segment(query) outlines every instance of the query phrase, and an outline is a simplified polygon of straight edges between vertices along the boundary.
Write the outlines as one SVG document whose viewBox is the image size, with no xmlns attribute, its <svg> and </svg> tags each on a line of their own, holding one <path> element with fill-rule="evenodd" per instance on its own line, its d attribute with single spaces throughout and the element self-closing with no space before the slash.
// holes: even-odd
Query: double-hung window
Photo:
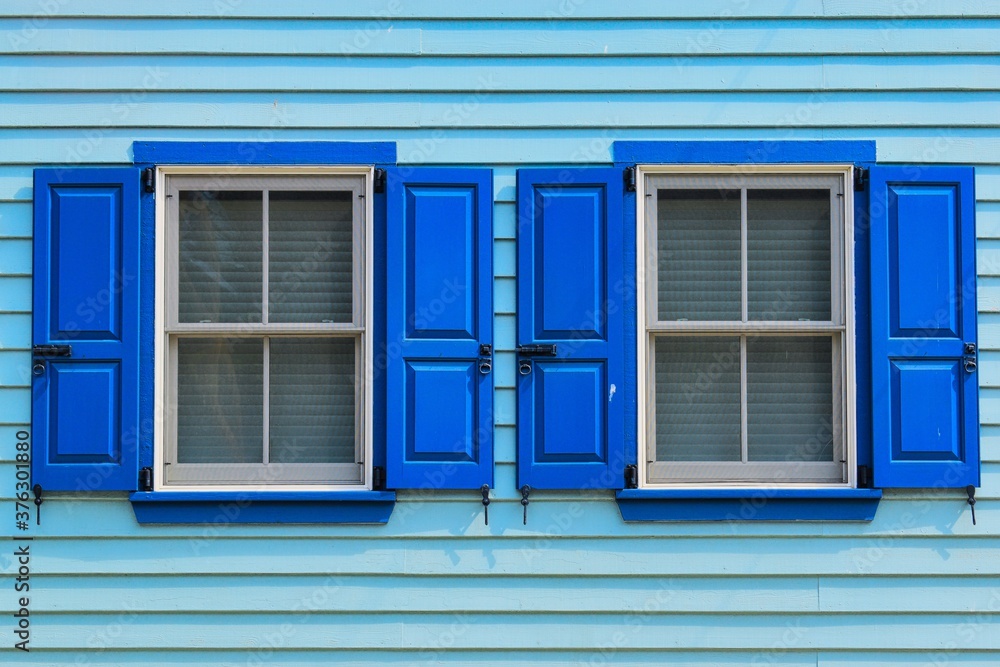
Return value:
<svg viewBox="0 0 1000 667">
<path fill-rule="evenodd" d="M 156 470 L 163 488 L 206 487 L 277 488 L 360 486 L 366 484 L 370 446 L 370 389 L 365 370 L 370 349 L 367 263 L 370 215 L 366 209 L 368 172 L 226 170 L 218 173 L 180 168 L 164 172 L 160 258 L 163 296 L 158 301 L 157 391 L 162 393 L 162 434 Z"/>
<path fill-rule="evenodd" d="M 385 523 L 399 488 L 480 489 L 493 484 L 492 171 L 481 168 L 397 167 L 395 145 L 388 142 L 135 142 L 132 166 L 38 169 L 35 173 L 34 221 L 33 436 L 32 479 L 40 491 L 127 491 L 139 523 Z"/>
<path fill-rule="evenodd" d="M 853 483 L 853 342 L 851 317 L 853 308 L 851 196 L 849 167 L 796 167 L 749 174 L 722 168 L 675 167 L 644 170 L 644 210 L 637 236 L 644 280 L 639 302 L 639 417 L 646 485 L 843 485 Z"/>
</svg>

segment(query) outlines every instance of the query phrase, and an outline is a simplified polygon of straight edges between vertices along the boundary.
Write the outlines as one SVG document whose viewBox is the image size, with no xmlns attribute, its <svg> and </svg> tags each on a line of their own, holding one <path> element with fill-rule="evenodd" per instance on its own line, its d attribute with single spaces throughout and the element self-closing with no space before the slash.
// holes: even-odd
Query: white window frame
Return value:
<svg viewBox="0 0 1000 667">
<path fill-rule="evenodd" d="M 848 164 L 749 165 L 745 164 L 689 164 L 651 165 L 636 166 L 636 258 L 637 314 L 637 399 L 638 414 L 637 447 L 640 488 L 659 489 L 729 489 L 736 488 L 759 489 L 790 488 L 856 488 L 857 480 L 855 312 L 853 166 Z M 657 250 L 649 229 L 655 229 L 656 220 L 647 220 L 650 208 L 646 190 L 647 176 L 732 176 L 737 182 L 743 177 L 811 175 L 840 175 L 843 195 L 843 234 L 839 257 L 836 248 L 831 249 L 831 266 L 839 262 L 842 272 L 842 384 L 839 400 L 845 464 L 844 481 L 831 483 L 759 481 L 667 481 L 650 478 L 650 447 L 655 447 L 654 423 L 650 418 L 654 396 L 651 390 L 653 369 L 648 367 L 649 350 L 656 328 L 648 319 L 652 307 L 649 300 L 657 285 Z M 724 325 L 712 330 L 723 336 Z M 698 331 L 698 326 L 691 326 L 692 334 Z M 838 397 L 834 396 L 835 410 L 838 405 Z"/>
<path fill-rule="evenodd" d="M 292 491 L 373 490 L 373 431 L 373 338 L 374 332 L 373 273 L 374 248 L 373 229 L 373 190 L 374 166 L 269 166 L 251 167 L 207 165 L 158 166 L 155 177 L 155 252 L 154 441 L 153 490 L 163 492 L 262 491 L 285 492 Z M 355 303 L 363 327 L 360 336 L 362 353 L 357 356 L 357 363 L 362 364 L 362 387 L 357 425 L 363 462 L 361 466 L 361 481 L 348 483 L 289 483 L 257 484 L 251 483 L 167 484 L 165 478 L 165 457 L 169 449 L 170 425 L 176 418 L 176 410 L 169 400 L 170 362 L 169 349 L 170 335 L 166 332 L 169 320 L 168 281 L 177 272 L 169 267 L 167 190 L 169 178 L 176 176 L 204 177 L 207 185 L 211 185 L 212 179 L 224 181 L 225 177 L 322 176 L 353 176 L 363 178 L 364 199 L 361 226 L 360 303 Z M 303 334 L 316 333 L 315 325 L 300 325 Z"/>
</svg>

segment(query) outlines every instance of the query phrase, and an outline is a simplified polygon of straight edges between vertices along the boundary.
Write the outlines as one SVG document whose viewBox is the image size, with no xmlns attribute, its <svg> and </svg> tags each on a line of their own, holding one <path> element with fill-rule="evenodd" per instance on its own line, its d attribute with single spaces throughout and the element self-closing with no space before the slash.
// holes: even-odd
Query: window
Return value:
<svg viewBox="0 0 1000 667">
<path fill-rule="evenodd" d="M 207 173 L 167 169 L 164 173 L 162 220 L 164 283 L 158 340 L 157 388 L 165 398 L 158 471 L 163 488 L 219 486 L 249 488 L 363 486 L 369 479 L 369 391 L 365 368 L 370 365 L 368 281 L 365 270 L 368 253 L 367 171 L 350 173 L 234 171 Z"/>
<path fill-rule="evenodd" d="M 479 489 L 493 484 L 492 173 L 489 169 L 397 167 L 393 142 L 198 142 L 134 142 L 132 166 L 35 169 L 34 358 L 32 480 L 46 492 L 77 491 L 128 492 L 138 523 L 386 523 L 393 509 L 396 489 L 431 488 Z M 90 303 L 102 304 L 89 313 L 79 312 Z"/>
<path fill-rule="evenodd" d="M 716 168 L 680 167 L 643 169 L 645 206 L 637 235 L 638 257 L 644 258 L 644 290 L 639 299 L 639 438 L 644 444 L 644 483 L 649 486 L 854 485 L 854 434 L 853 331 L 853 284 L 851 223 L 852 191 L 847 185 L 851 168 L 839 166 L 756 169 L 752 175 Z"/>
</svg>

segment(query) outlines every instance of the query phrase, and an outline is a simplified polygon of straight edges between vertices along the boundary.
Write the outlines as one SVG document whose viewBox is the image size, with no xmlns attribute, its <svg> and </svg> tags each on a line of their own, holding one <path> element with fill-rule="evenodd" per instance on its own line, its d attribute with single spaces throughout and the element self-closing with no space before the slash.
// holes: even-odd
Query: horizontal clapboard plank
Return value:
<svg viewBox="0 0 1000 667">
<path fill-rule="evenodd" d="M 31 206 L 26 202 L 0 202 L 0 240 L 10 238 L 29 238 L 32 233 L 32 218 Z M 17 181 L 23 184 L 27 183 L 30 191 L 30 169 L 19 170 L 15 182 L 1 186 L 10 188 L 10 192 L 16 196 Z M 0 183 L 4 182 L 3 174 L 10 168 L 0 167 Z"/>
<path fill-rule="evenodd" d="M 598 658 L 613 656 L 631 665 L 660 667 L 667 659 L 672 667 L 741 667 L 765 660 L 762 664 L 784 667 L 881 667 L 885 665 L 912 667 L 915 658 L 912 651 L 892 649 L 877 652 L 846 650 L 826 651 L 783 649 L 714 651 L 710 650 L 637 650 L 613 644 L 595 651 L 591 649 L 538 651 L 533 649 L 507 650 L 503 652 L 503 665 L 510 667 L 575 667 L 599 663 Z M 247 649 L 215 650 L 179 649 L 171 652 L 143 650 L 112 650 L 100 648 L 101 660 L 109 664 L 140 664 L 146 667 L 175 667 L 180 659 L 186 667 L 212 667 L 260 662 L 288 667 L 310 667 L 331 662 L 357 667 L 375 664 L 405 667 L 428 662 L 445 665 L 487 664 L 496 660 L 497 652 L 491 649 L 451 649 L 440 643 L 415 651 L 373 649 L 345 650 L 334 648 L 288 651 L 275 654 L 274 648 L 265 643 Z M 70 664 L 80 652 L 70 649 L 58 650 L 33 648 L 31 653 L 17 655 L 18 664 L 31 665 Z M 947 658 L 947 664 L 968 667 L 995 667 L 996 660 L 993 652 L 974 652 L 958 653 L 952 649 L 929 654 L 931 659 Z M 450 643 L 451 634 L 444 633 L 442 641 Z"/>
<path fill-rule="evenodd" d="M 5 239 L 0 244 L 0 274 L 5 275 L 30 275 L 32 270 L 32 258 L 31 254 L 32 244 L 31 240 L 25 239 Z"/>
<path fill-rule="evenodd" d="M 498 59 L 459 57 L 410 59 L 378 57 L 362 61 L 346 56 L 161 56 L 140 59 L 130 56 L 38 56 L 0 57 L 0 89 L 10 91 L 193 91 L 204 90 L 221 91 L 434 92 L 451 91 L 472 93 L 526 91 L 688 91 L 951 90 L 996 90 L 1000 84 L 1000 60 L 995 56 L 946 56 L 759 56 L 696 58 L 691 59 L 603 57 L 582 67 L 579 58 L 542 58 Z"/>
<path fill-rule="evenodd" d="M 12 277 L 0 275 L 0 313 L 29 313 L 31 309 L 32 290 L 30 277 L 22 276 Z M 7 241 L 0 241 L 1 244 Z"/>
<path fill-rule="evenodd" d="M 977 243 L 976 248 L 976 263 L 977 275 L 981 277 L 995 277 L 1000 276 L 1000 239 L 984 239 L 980 238 Z M 984 216 L 977 210 L 977 230 L 980 217 L 986 217 L 988 222 L 989 214 Z"/>
<path fill-rule="evenodd" d="M 17 425 L 29 423 L 31 414 L 31 394 L 29 390 L 21 388 L 6 388 L 0 387 L 0 406 L 4 406 L 0 413 L 0 425 Z M 3 339 L 0 337 L 0 349 L 3 349 Z M 4 316 L 0 315 L 0 323 Z"/>
<path fill-rule="evenodd" d="M 118 615 L 65 614 L 53 615 L 33 614 L 32 650 L 81 646 L 103 630 L 109 648 L 230 649 L 258 646 L 270 637 L 280 637 L 282 649 L 355 648 L 393 648 L 419 650 L 441 645 L 443 634 L 450 633 L 449 649 L 591 649 L 614 645 L 615 635 L 624 635 L 631 649 L 765 650 L 793 635 L 798 649 L 890 648 L 910 650 L 942 650 L 952 645 L 961 627 L 968 624 L 968 614 L 928 614 L 905 618 L 874 614 L 854 614 L 841 616 L 692 614 L 651 613 L 587 614 L 496 614 L 470 619 L 454 613 L 412 615 L 382 611 L 369 614 L 346 613 L 333 615 L 306 613 L 292 615 L 271 613 L 243 616 L 200 614 L 144 614 L 132 616 L 134 622 L 120 622 L 114 636 L 106 630 Z M 968 633 L 966 650 L 995 650 L 1000 647 L 1000 618 L 982 614 L 979 632 Z M 539 633 L 540 625 L 554 631 Z"/>
<path fill-rule="evenodd" d="M 495 390 L 494 399 L 494 424 L 497 426 L 516 426 L 516 392 L 512 389 L 502 387 Z"/>
<path fill-rule="evenodd" d="M 352 667 L 365 667 L 372 664 L 403 667 L 424 664 L 469 666 L 496 662 L 497 652 L 493 649 L 474 649 L 454 650 L 440 643 L 410 651 L 388 650 L 382 648 L 352 649 L 329 648 L 278 652 L 265 641 L 250 647 L 232 650 L 176 648 L 172 651 L 134 649 L 113 651 L 99 645 L 101 662 L 117 665 L 141 664 L 145 667 L 176 667 L 179 661 L 186 667 L 216 667 L 220 665 L 275 664 L 285 667 L 310 667 L 330 663 Z M 561 651 L 525 649 L 503 651 L 503 665 L 510 667 L 578 667 L 589 664 L 596 656 L 611 655 L 620 656 L 632 665 L 660 667 L 668 657 L 672 667 L 744 667 L 765 654 L 769 665 L 784 667 L 827 667 L 827 662 L 817 663 L 818 652 L 813 651 L 773 652 L 747 651 L 682 651 L 630 650 L 623 648 L 603 648 L 597 652 L 587 649 Z M 6 649 L 20 665 L 70 665 L 81 652 L 73 649 L 40 649 L 32 645 L 31 653 L 13 655 L 14 648 Z M 838 652 L 829 655 L 838 667 L 847 666 L 846 660 L 859 660 L 850 665 L 873 665 L 870 652 Z M 958 654 L 948 663 L 978 667 L 995 667 L 995 662 L 988 661 L 979 654 Z M 877 656 L 892 659 L 893 654 L 880 652 Z M 451 634 L 445 633 L 442 640 L 450 643 Z M 912 653 L 904 652 L 899 655 L 912 660 Z M 120 621 L 113 621 L 109 627 L 115 629 Z M 893 661 L 889 664 L 911 664 Z M 128 620 L 127 614 L 119 618 Z"/>
<path fill-rule="evenodd" d="M 976 213 L 976 231 L 978 239 L 1000 239 L 1000 201 L 982 201 L 977 204 Z M 1000 199 L 1000 195 L 996 198 Z"/>
<path fill-rule="evenodd" d="M 988 276 L 981 276 L 977 282 L 977 291 L 978 309 L 980 313 L 985 313 L 994 314 L 1000 312 L 1000 277 Z"/>
<path fill-rule="evenodd" d="M 988 425 L 983 425 L 980 430 L 981 459 L 983 462 L 1000 463 L 1000 428 Z"/>
<path fill-rule="evenodd" d="M 311 611 L 323 613 L 361 612 L 391 608 L 404 613 L 464 613 L 563 612 L 567 613 L 642 612 L 650 597 L 661 600 L 660 611 L 753 613 L 760 612 L 815 612 L 819 607 L 819 589 L 816 578 L 673 578 L 659 581 L 642 578 L 612 578 L 597 580 L 580 578 L 506 577 L 473 578 L 455 577 L 371 576 L 367 577 L 259 575 L 252 578 L 239 576 L 155 576 L 146 578 L 140 591 L 127 579 L 73 576 L 48 578 L 32 599 L 36 608 L 45 612 L 72 613 L 79 612 L 108 613 L 127 608 L 139 613 L 160 612 L 188 612 L 239 613 L 295 611 L 307 600 Z M 242 591 L 238 597 L 224 594 L 238 587 Z M 988 595 L 972 595 L 969 600 L 988 600 Z"/>
<path fill-rule="evenodd" d="M 979 344 L 981 350 L 1000 350 L 1000 316 L 996 313 L 980 312 L 978 316 L 979 324 L 978 322 Z"/>
<path fill-rule="evenodd" d="M 876 140 L 879 161 L 898 163 L 948 163 L 983 165 L 996 164 L 1000 149 L 1000 138 L 995 130 L 983 128 L 893 128 L 889 127 L 847 128 L 713 128 L 710 133 L 698 128 L 551 128 L 543 130 L 503 129 L 442 129 L 341 129 L 334 131 L 288 127 L 277 130 L 182 128 L 97 129 L 65 128 L 0 129 L 0 142 L 5 148 L 0 165 L 43 166 L 65 164 L 78 166 L 131 163 L 133 141 L 245 141 L 251 148 L 259 142 L 340 140 L 347 141 L 397 141 L 400 164 L 486 165 L 494 168 L 611 162 L 611 144 L 616 140 L 756 140 L 789 139 Z M 0 203 L 31 201 L 30 177 L 23 178 L 0 191 Z M 989 196 L 1000 202 L 1000 191 Z M 978 192 L 979 201 L 989 198 Z"/>
<path fill-rule="evenodd" d="M 662 579 L 639 577 L 578 578 L 572 577 L 549 578 L 529 576 L 473 577 L 361 576 L 292 576 L 276 574 L 199 576 L 147 575 L 140 590 L 130 579 L 101 576 L 49 576 L 31 598 L 36 609 L 48 613 L 111 613 L 125 609 L 135 612 L 241 613 L 295 611 L 307 603 L 311 611 L 325 613 L 360 612 L 392 608 L 399 612 L 512 613 L 516 612 L 597 613 L 644 612 L 655 600 L 659 613 L 693 612 L 758 613 L 926 613 L 930 612 L 969 613 L 1000 605 L 1000 596 L 988 577 L 851 578 L 847 577 L 673 577 Z M 238 589 L 242 592 L 237 597 L 226 593 Z"/>
<path fill-rule="evenodd" d="M 822 3 L 735 3 L 730 0 L 708 0 L 694 4 L 667 6 L 655 0 L 637 0 L 621 6 L 562 0 L 509 0 L 491 16 L 488 8 L 472 6 L 462 0 L 424 0 L 417 2 L 386 2 L 382 0 L 362 0 L 346 4 L 330 4 L 321 0 L 290 0 L 277 5 L 260 0 L 245 2 L 225 0 L 207 5 L 199 0 L 178 0 L 163 4 L 135 5 L 126 0 L 105 0 L 97 5 L 52 3 L 40 5 L 34 0 L 9 0 L 0 11 L 0 16 L 35 18 L 41 15 L 48 17 L 197 17 L 214 19 L 223 17 L 288 18 L 354 18 L 381 21 L 406 18 L 427 19 L 558 19 L 565 20 L 602 18 L 647 20 L 653 18 L 719 18 L 770 17 L 791 19 L 817 17 L 868 17 L 894 19 L 924 17 L 971 17 L 996 15 L 993 7 L 987 0 L 928 0 L 910 5 L 883 6 L 858 0 L 828 0 Z"/>
<path fill-rule="evenodd" d="M 224 18 L 216 22 L 193 19 L 115 19 L 111 25 L 106 19 L 84 18 L 46 18 L 43 30 L 16 18 L 0 19 L 0 30 L 9 37 L 0 43 L 0 53 L 179 54 L 272 54 L 373 56 L 392 55 L 495 55 L 499 56 L 554 55 L 604 56 L 611 55 L 671 55 L 684 58 L 721 54 L 999 54 L 994 18 L 904 20 L 889 22 L 872 19 L 825 21 L 758 19 L 727 23 L 711 20 L 678 20 L 652 19 L 641 21 L 587 20 L 566 24 L 543 20 L 501 24 L 495 21 L 427 22 L 403 19 L 383 21 L 313 19 L 283 23 Z M 295 40 L 286 38 L 293 29 Z"/>
<path fill-rule="evenodd" d="M 0 125 L 11 127 L 123 127 L 244 127 L 257 128 L 306 127 L 329 128 L 450 128 L 685 127 L 995 127 L 1000 125 L 996 110 L 1000 101 L 1000 92 L 820 92 L 803 99 L 799 93 L 729 93 L 723 105 L 714 93 L 522 93 L 518 94 L 408 93 L 380 94 L 286 93 L 262 99 L 257 93 L 177 93 L 146 91 L 139 93 L 7 93 L 0 115 Z M 955 108 L 960 102 L 963 113 L 956 115 Z"/>
<path fill-rule="evenodd" d="M 6 351 L 0 350 L 0 387 L 22 387 L 26 389 L 30 386 L 32 377 L 31 372 L 31 353 L 27 351 Z"/>
<path fill-rule="evenodd" d="M 980 421 L 983 426 L 991 426 L 1000 425 L 1000 389 L 989 387 L 983 387 L 980 391 Z"/>
<path fill-rule="evenodd" d="M 31 316 L 26 314 L 0 313 L 0 349 L 29 349 L 31 334 L 30 328 Z"/>
<path fill-rule="evenodd" d="M 892 649 L 877 652 L 849 650 L 826 651 L 783 649 L 714 651 L 710 650 L 638 650 L 612 644 L 595 651 L 591 649 L 541 651 L 532 649 L 503 651 L 503 664 L 508 667 L 579 667 L 583 665 L 600 664 L 599 659 L 612 656 L 631 665 L 660 667 L 667 659 L 672 667 L 744 667 L 755 662 L 783 667 L 881 667 L 885 665 L 912 667 L 915 658 L 912 651 Z M 498 654 L 492 649 L 450 649 L 440 642 L 416 651 L 385 650 L 380 648 L 353 650 L 331 648 L 277 652 L 266 641 L 253 647 L 235 650 L 215 650 L 179 649 L 170 652 L 143 650 L 112 650 L 100 648 L 100 659 L 108 664 L 140 664 L 146 667 L 176 667 L 180 659 L 186 667 L 208 667 L 264 663 L 279 664 L 283 667 L 307 667 L 334 662 L 341 666 L 362 667 L 373 664 L 406 667 L 423 663 L 466 666 L 495 662 Z M 947 664 L 968 667 L 996 667 L 996 659 L 992 652 L 960 652 L 945 650 L 929 654 L 929 660 L 947 659 Z M 79 652 L 72 649 L 57 650 L 33 648 L 31 653 L 15 655 L 18 664 L 31 665 L 71 664 Z M 442 635 L 442 642 L 451 642 L 450 630 Z"/>
</svg>

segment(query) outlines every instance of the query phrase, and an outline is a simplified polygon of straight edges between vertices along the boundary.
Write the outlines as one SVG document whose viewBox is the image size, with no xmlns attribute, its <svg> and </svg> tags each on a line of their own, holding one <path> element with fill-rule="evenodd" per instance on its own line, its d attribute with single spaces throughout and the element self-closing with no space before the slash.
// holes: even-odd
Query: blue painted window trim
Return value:
<svg viewBox="0 0 1000 667">
<path fill-rule="evenodd" d="M 614 163 L 639 164 L 771 164 L 873 163 L 876 158 L 876 145 L 874 141 L 800 141 L 763 140 L 759 141 L 615 141 L 612 145 L 612 155 Z"/>
<path fill-rule="evenodd" d="M 615 493 L 624 521 L 772 520 L 777 521 L 811 520 L 871 521 L 882 495 L 880 490 L 827 488 L 789 489 L 627 489 Z M 876 143 L 872 141 L 798 141 L 763 140 L 759 141 L 617 141 L 612 143 L 612 155 L 616 166 L 623 169 L 638 164 L 811 164 L 834 163 L 868 167 L 876 161 Z M 868 190 L 855 193 L 855 349 L 857 417 L 856 445 L 858 465 L 871 466 L 870 382 L 869 269 L 867 226 L 859 223 L 867 219 Z M 626 443 L 638 443 L 637 406 L 642 397 L 637 396 L 635 343 L 639 324 L 636 319 L 636 289 L 624 290 L 626 319 L 625 327 L 626 399 Z M 633 284 L 637 259 L 635 234 L 629 232 L 637 227 L 635 192 L 625 192 L 623 213 L 626 232 L 624 252 L 625 285 Z M 637 446 L 626 447 L 625 464 L 635 465 L 638 460 Z"/>
<path fill-rule="evenodd" d="M 188 524 L 247 523 L 386 523 L 394 507 L 395 493 L 383 491 L 232 491 L 217 492 L 177 491 L 136 492 L 129 495 L 138 523 L 184 523 Z M 140 167 L 163 165 L 369 165 L 383 168 L 396 163 L 396 142 L 172 142 L 133 142 L 133 163 Z M 139 466 L 153 466 L 154 366 L 155 231 L 155 194 L 142 192 L 140 202 L 140 423 Z M 375 251 L 371 261 L 384 266 L 385 252 L 385 194 L 377 194 L 373 203 Z M 375 286 L 374 341 L 376 352 L 385 341 L 385 318 L 377 304 L 385 304 L 385 281 L 376 270 Z M 384 374 L 375 373 L 373 417 L 375 425 L 384 423 Z M 377 427 L 372 466 L 385 466 L 384 428 Z"/>
<path fill-rule="evenodd" d="M 137 521 L 141 524 L 242 524 L 250 523 L 313 524 L 385 524 L 394 508 L 395 492 L 363 491 L 203 492 L 166 492 L 137 492 L 129 495 Z"/>
<path fill-rule="evenodd" d="M 268 142 L 264 141 L 220 142 L 161 141 L 157 142 L 133 142 L 133 162 L 137 164 L 176 165 L 182 164 L 203 165 L 283 165 L 394 164 L 396 160 L 396 142 Z"/>
<path fill-rule="evenodd" d="M 842 521 L 872 521 L 883 492 L 876 489 L 637 489 L 620 490 L 616 496 L 621 514 L 625 521 L 745 521 L 752 520 L 775 521 L 823 520 Z"/>
</svg>

